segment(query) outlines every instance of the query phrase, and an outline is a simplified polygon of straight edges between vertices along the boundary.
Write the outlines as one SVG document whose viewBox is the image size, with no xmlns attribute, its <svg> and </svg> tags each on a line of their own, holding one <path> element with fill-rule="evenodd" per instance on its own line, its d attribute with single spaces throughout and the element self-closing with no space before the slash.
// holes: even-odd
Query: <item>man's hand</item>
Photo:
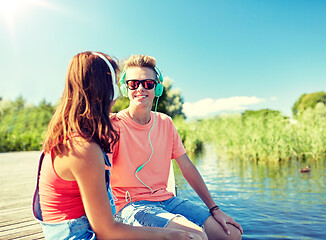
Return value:
<svg viewBox="0 0 326 240">
<path fill-rule="evenodd" d="M 232 225 L 239 229 L 240 233 L 243 234 L 243 230 L 240 224 L 238 223 L 231 217 L 219 209 L 212 211 L 212 215 L 217 222 L 221 225 L 225 232 L 225 233 L 229 235 L 230 233 L 229 229 L 227 225 L 227 223 Z"/>
</svg>

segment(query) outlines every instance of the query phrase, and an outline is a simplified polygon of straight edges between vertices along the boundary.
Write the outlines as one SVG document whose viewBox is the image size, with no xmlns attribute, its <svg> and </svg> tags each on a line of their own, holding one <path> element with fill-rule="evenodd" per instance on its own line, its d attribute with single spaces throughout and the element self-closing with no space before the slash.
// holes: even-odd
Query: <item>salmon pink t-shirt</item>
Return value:
<svg viewBox="0 0 326 240">
<path fill-rule="evenodd" d="M 157 113 L 156 123 L 151 131 L 155 120 L 155 113 L 151 111 L 151 118 L 150 122 L 144 125 L 137 124 L 133 121 L 125 110 L 124 110 L 113 116 L 111 120 L 114 127 L 118 132 L 120 136 L 118 143 L 114 145 L 112 157 L 111 179 L 111 183 L 113 194 L 117 199 L 116 204 L 117 212 L 121 210 L 128 203 L 142 200 L 157 201 L 163 201 L 172 197 L 173 193 L 166 191 L 169 174 L 171 160 L 183 155 L 186 151 L 175 127 L 170 117 L 162 113 Z M 137 174 L 138 180 L 135 173 L 138 167 L 146 163 L 150 157 L 149 161 Z M 151 141 L 153 148 L 153 155 L 150 143 Z M 149 141 L 149 131 L 151 130 L 150 137 Z"/>
</svg>

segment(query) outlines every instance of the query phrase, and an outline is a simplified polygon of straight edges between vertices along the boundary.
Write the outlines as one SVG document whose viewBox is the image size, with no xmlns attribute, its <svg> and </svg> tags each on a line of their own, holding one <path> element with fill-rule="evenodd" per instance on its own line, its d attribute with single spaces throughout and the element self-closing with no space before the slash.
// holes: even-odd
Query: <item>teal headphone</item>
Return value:
<svg viewBox="0 0 326 240">
<path fill-rule="evenodd" d="M 154 67 L 154 69 L 158 77 L 158 79 L 159 83 L 156 84 L 155 89 L 155 95 L 156 97 L 160 97 L 162 95 L 163 91 L 163 87 L 162 82 L 163 84 L 163 78 L 160 70 L 156 67 Z M 125 80 L 126 74 L 126 70 L 124 70 L 121 77 L 119 81 L 120 85 L 121 94 L 125 97 L 128 97 L 128 89 Z"/>
</svg>

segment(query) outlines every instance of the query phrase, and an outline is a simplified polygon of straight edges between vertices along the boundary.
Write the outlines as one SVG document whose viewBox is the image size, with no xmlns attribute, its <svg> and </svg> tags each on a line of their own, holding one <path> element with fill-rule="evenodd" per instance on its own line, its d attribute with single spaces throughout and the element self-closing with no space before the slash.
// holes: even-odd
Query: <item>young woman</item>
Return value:
<svg viewBox="0 0 326 240">
<path fill-rule="evenodd" d="M 119 136 L 110 123 L 109 114 L 111 107 L 115 103 L 119 90 L 116 84 L 117 63 L 108 56 L 97 52 L 84 52 L 74 56 L 69 65 L 64 91 L 60 102 L 49 125 L 43 148 L 43 152 L 40 159 L 38 180 L 33 203 L 35 217 L 39 219 L 46 239 L 200 239 L 196 235 L 181 231 L 168 231 L 157 228 L 138 228 L 115 222 L 113 216 L 115 210 L 112 192 L 111 193 L 109 170 L 110 162 L 106 153 L 110 153 L 112 146 L 118 141 Z"/>
<path fill-rule="evenodd" d="M 162 93 L 163 88 L 162 83 L 163 79 L 154 58 L 146 55 L 133 55 L 125 63 L 125 70 L 120 81 L 122 94 L 131 100 L 128 108 L 118 113 L 112 118 L 112 122 L 120 137 L 118 143 L 113 147 L 112 168 L 112 189 L 117 199 L 116 203 L 117 209 L 116 219 L 126 224 L 161 227 L 167 229 L 179 229 L 193 232 L 200 235 L 204 239 L 241 239 L 242 229 L 239 223 L 219 209 L 208 190 L 200 174 L 190 160 L 174 125 L 171 118 L 164 114 L 151 111 L 154 97 L 159 97 Z M 207 206 L 207 208 L 203 208 L 192 202 L 175 196 L 166 190 L 171 160 L 175 159 L 184 177 Z"/>
</svg>

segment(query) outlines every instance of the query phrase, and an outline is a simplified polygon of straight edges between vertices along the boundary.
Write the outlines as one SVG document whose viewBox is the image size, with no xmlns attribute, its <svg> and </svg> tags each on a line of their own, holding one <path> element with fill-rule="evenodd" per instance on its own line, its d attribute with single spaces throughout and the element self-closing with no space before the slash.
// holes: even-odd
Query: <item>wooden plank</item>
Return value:
<svg viewBox="0 0 326 240">
<path fill-rule="evenodd" d="M 13 152 L 11 153 L 0 153 L 0 164 L 1 168 L 0 175 L 0 239 L 8 239 L 6 240 L 15 239 L 44 239 L 44 238 L 40 224 L 34 219 L 32 211 L 32 200 L 33 192 L 35 187 L 38 161 L 40 152 Z"/>
<path fill-rule="evenodd" d="M 14 152 L 10 153 L 0 153 L 0 222 L 0 239 L 44 239 L 44 238 L 40 224 L 34 219 L 32 211 L 32 201 L 33 193 L 35 188 L 38 163 L 40 152 Z M 175 193 L 175 183 L 172 162 L 171 164 L 170 175 L 168 187 L 171 192 Z"/>
</svg>

